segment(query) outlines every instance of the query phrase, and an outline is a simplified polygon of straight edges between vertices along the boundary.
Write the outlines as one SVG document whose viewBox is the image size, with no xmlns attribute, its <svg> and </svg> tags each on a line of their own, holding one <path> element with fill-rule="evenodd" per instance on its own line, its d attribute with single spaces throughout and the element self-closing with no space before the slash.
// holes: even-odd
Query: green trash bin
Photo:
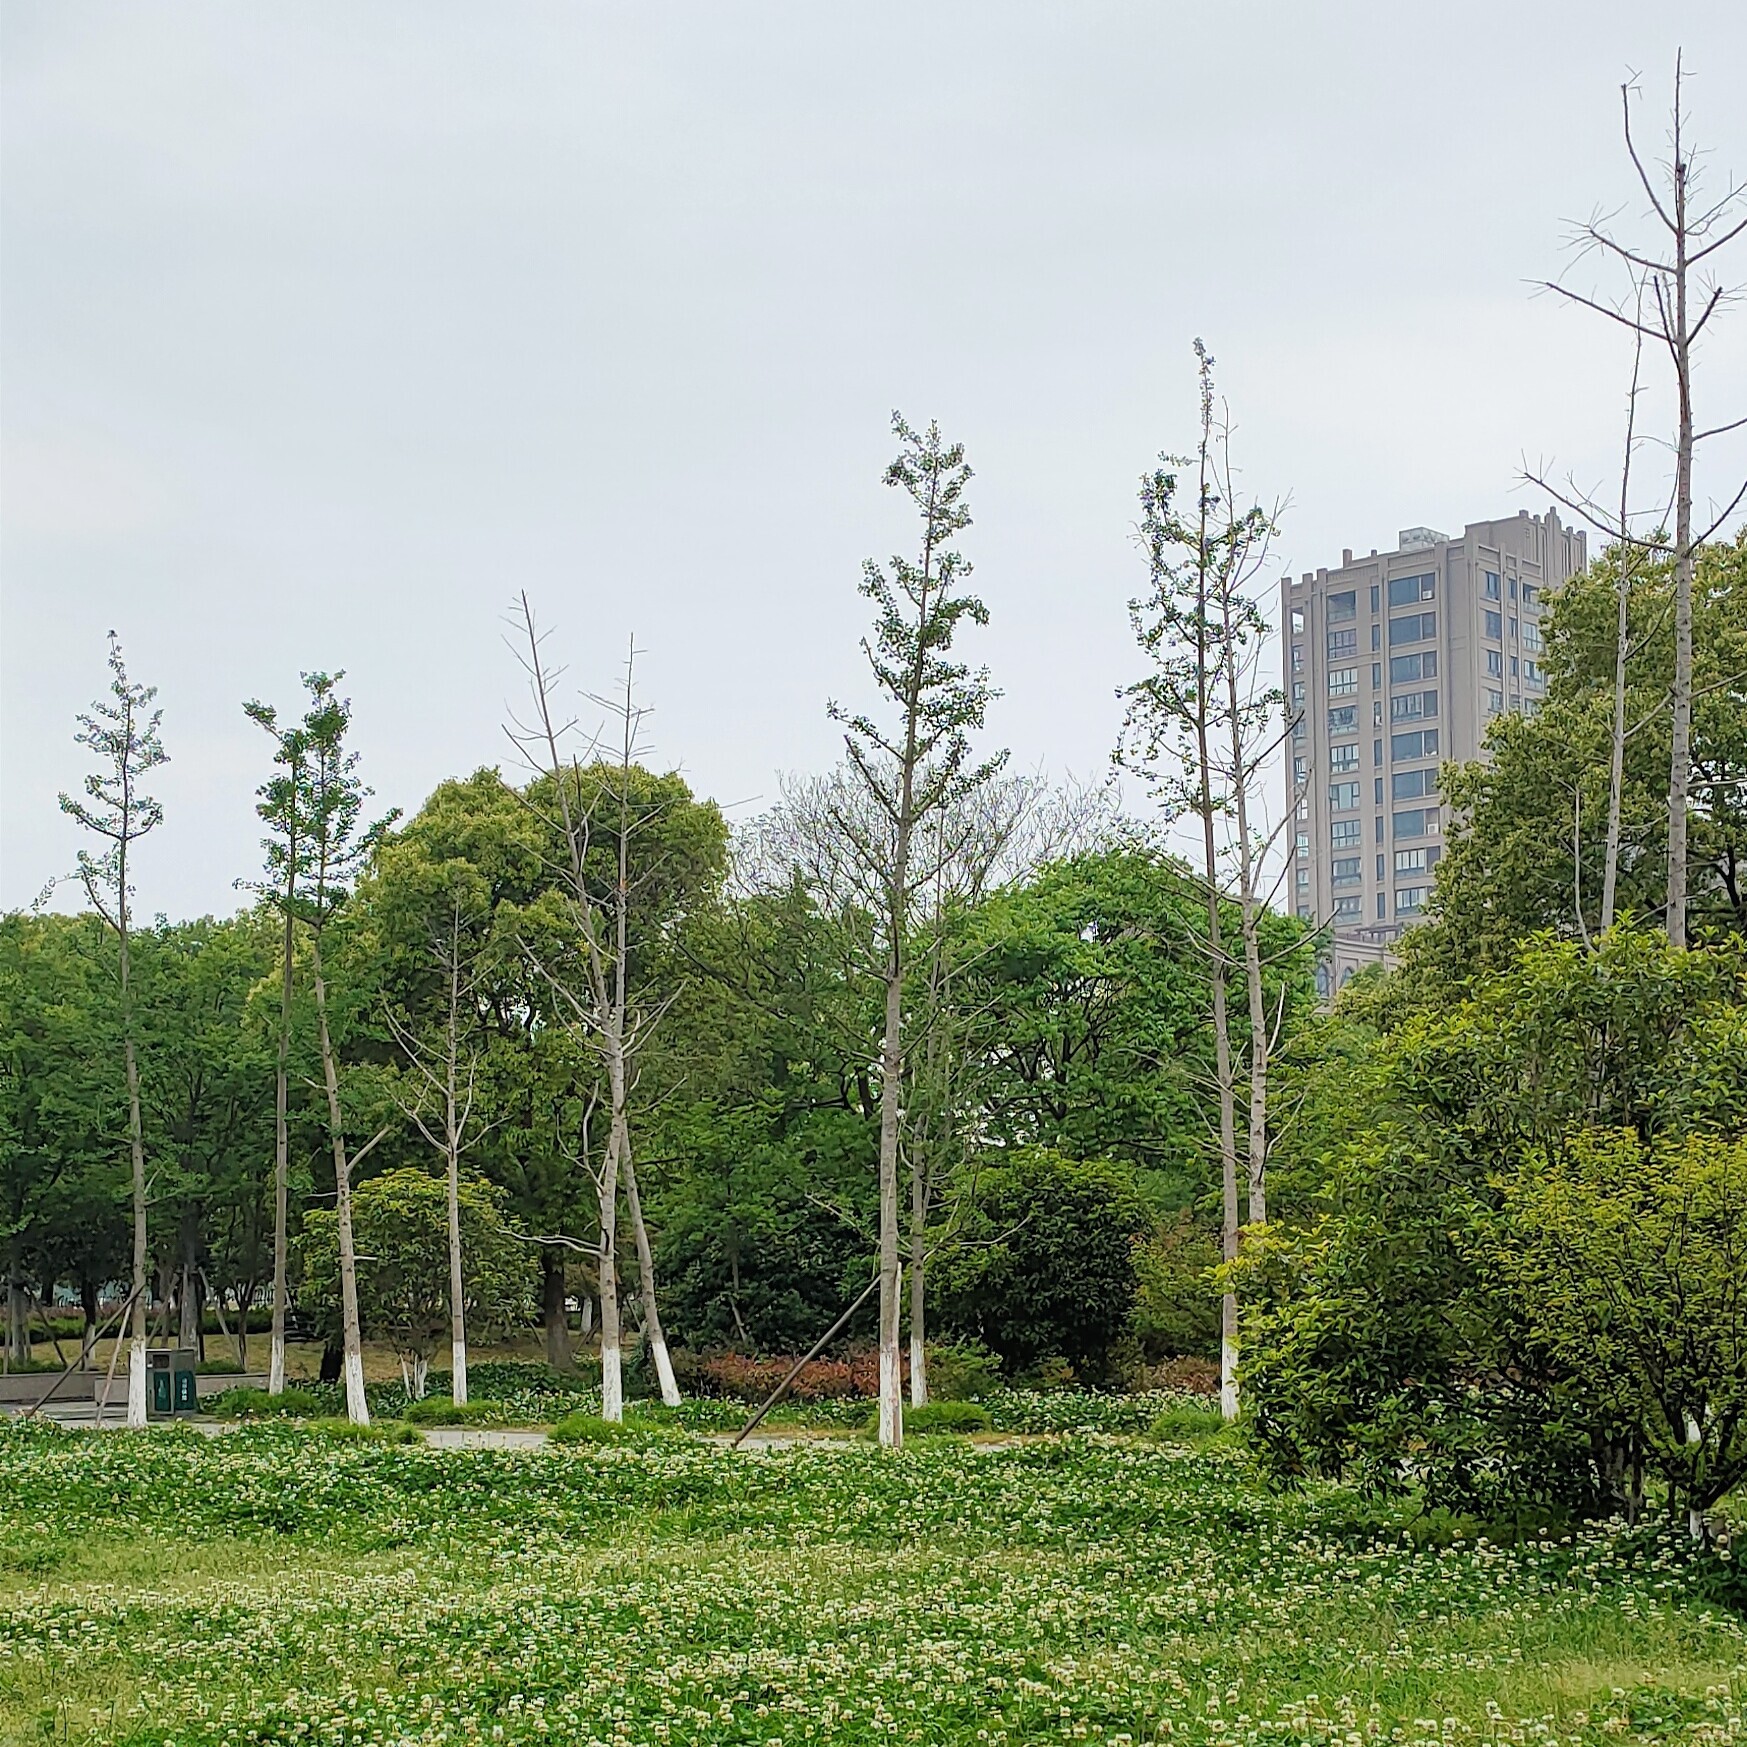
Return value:
<svg viewBox="0 0 1747 1747">
<path fill-rule="evenodd" d="M 147 1418 L 172 1418 L 196 1413 L 198 1409 L 198 1392 L 196 1378 L 197 1355 L 192 1349 L 147 1349 Z"/>
</svg>

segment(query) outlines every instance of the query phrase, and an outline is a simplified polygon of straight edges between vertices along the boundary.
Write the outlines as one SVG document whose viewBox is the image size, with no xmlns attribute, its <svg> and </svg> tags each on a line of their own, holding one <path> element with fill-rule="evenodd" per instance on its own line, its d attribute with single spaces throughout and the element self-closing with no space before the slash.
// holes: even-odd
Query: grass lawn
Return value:
<svg viewBox="0 0 1747 1747">
<path fill-rule="evenodd" d="M 1416 1550 L 1394 1521 L 1337 1490 L 1283 1498 L 1260 1489 L 1229 1450 L 1177 1451 L 1122 1437 L 1064 1437 L 992 1447 L 917 1443 L 895 1459 L 863 1446 L 731 1455 L 697 1441 L 529 1452 L 453 1451 L 345 1440 L 291 1426 L 259 1424 L 229 1435 L 0 1433 L 0 1740 L 210 1743 L 583 1742 L 1028 1742 L 1045 1740 L 1364 1743 L 1747 1741 L 1747 1639 L 1740 1618 L 1705 1599 L 1678 1543 L 1579 1537 Z"/>
</svg>

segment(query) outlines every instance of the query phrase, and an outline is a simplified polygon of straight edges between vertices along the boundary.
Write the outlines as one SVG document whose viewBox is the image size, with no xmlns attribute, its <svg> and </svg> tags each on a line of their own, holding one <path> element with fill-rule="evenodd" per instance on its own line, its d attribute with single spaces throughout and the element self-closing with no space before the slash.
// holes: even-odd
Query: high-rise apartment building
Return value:
<svg viewBox="0 0 1747 1747">
<path fill-rule="evenodd" d="M 1401 530 L 1396 551 L 1356 559 L 1346 550 L 1340 566 L 1281 583 L 1285 686 L 1295 719 L 1289 749 L 1299 801 L 1289 891 L 1296 914 L 1330 926 L 1332 943 L 1325 969 L 1328 990 L 1337 987 L 1361 965 L 1386 959 L 1391 945 L 1421 913 L 1429 895 L 1447 816 L 1436 781 L 1441 762 L 1478 759 L 1487 723 L 1506 710 L 1534 714 L 1544 693 L 1540 621 L 1549 591 L 1586 566 L 1586 539 L 1549 512 L 1468 525 L 1458 539 L 1424 527 Z"/>
</svg>

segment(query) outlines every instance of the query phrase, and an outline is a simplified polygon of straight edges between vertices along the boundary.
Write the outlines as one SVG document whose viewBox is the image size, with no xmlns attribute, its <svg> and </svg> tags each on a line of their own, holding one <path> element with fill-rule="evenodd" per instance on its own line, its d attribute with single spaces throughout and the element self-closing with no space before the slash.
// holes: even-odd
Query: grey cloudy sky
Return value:
<svg viewBox="0 0 1747 1747">
<path fill-rule="evenodd" d="M 267 748 L 238 707 L 255 694 L 294 706 L 299 668 L 346 668 L 368 774 L 384 801 L 412 808 L 438 779 L 504 758 L 501 719 L 518 683 L 500 620 L 517 590 L 537 601 L 579 686 L 610 685 L 634 629 L 659 758 L 726 803 L 771 796 L 777 770 L 823 766 L 836 755 L 826 698 L 861 699 L 859 561 L 909 541 L 898 503 L 880 487 L 892 407 L 964 438 L 977 474 L 967 549 L 995 621 L 977 645 L 1006 692 L 991 727 L 1021 765 L 1101 772 L 1119 716 L 1113 689 L 1136 671 L 1124 603 L 1142 580 L 1131 537 L 1136 476 L 1193 434 L 1193 336 L 1217 352 L 1251 486 L 1292 497 L 1278 568 L 1308 569 L 1422 522 L 1449 529 L 1545 501 L 1516 483 L 1525 453 L 1597 481 L 1613 470 L 1626 354 L 1605 324 L 1528 292 L 1562 264 L 1563 221 L 1615 204 L 1640 217 L 1618 136 L 1618 82 L 1643 70 L 1646 132 L 1657 141 L 1677 44 L 1714 175 L 1747 170 L 1747 6 L 1697 3 L 1223 4 L 794 4 L 376 0 L 0 0 L 0 632 L 0 904 L 19 905 L 73 861 L 78 839 L 53 798 L 80 780 L 72 717 L 103 685 L 103 633 L 113 626 L 165 709 L 167 823 L 142 854 L 140 902 L 175 915 L 229 909 L 258 856 L 252 798 Z M 1747 308 L 1709 346 L 1700 418 L 1747 413 Z M 1714 456 L 1700 489 L 1718 490 L 1741 450 Z"/>
</svg>

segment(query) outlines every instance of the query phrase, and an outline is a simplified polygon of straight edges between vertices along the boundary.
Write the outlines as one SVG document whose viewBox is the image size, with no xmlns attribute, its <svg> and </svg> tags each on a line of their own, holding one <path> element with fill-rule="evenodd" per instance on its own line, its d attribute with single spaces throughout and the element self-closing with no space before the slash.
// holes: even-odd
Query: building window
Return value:
<svg viewBox="0 0 1747 1747">
<path fill-rule="evenodd" d="M 1395 912 L 1398 916 L 1417 914 L 1423 910 L 1428 893 L 1425 887 L 1399 888 L 1395 894 Z"/>
<path fill-rule="evenodd" d="M 1308 904 L 1299 904 L 1296 914 L 1299 918 L 1308 921 L 1312 919 L 1312 907 Z M 1324 974 L 1319 970 L 1319 982 Z"/>
<path fill-rule="evenodd" d="M 1437 729 L 1430 729 L 1391 735 L 1391 757 L 1396 760 L 1403 760 L 1437 756 L 1440 736 Z"/>
<path fill-rule="evenodd" d="M 1294 741 L 1303 741 L 1306 737 L 1306 722 L 1303 715 L 1299 714 L 1294 720 L 1292 728 L 1292 737 Z"/>
<path fill-rule="evenodd" d="M 1358 635 L 1355 629 L 1351 630 L 1329 632 L 1327 637 L 1328 655 L 1331 660 L 1338 660 L 1356 655 L 1358 648 Z"/>
<path fill-rule="evenodd" d="M 1524 648 L 1537 654 L 1544 646 L 1538 622 L 1526 619 L 1522 625 L 1522 643 Z"/>
<path fill-rule="evenodd" d="M 1532 659 L 1526 659 L 1523 664 L 1524 678 L 1529 682 L 1535 684 L 1542 683 L 1544 676 L 1539 664 Z"/>
<path fill-rule="evenodd" d="M 1508 624 L 1509 640 L 1513 642 L 1518 640 L 1519 622 L 1515 617 L 1511 617 Z"/>
<path fill-rule="evenodd" d="M 1383 702 L 1379 699 L 1373 701 L 1372 710 L 1372 727 L 1381 727 L 1383 720 Z"/>
<path fill-rule="evenodd" d="M 1335 857 L 1331 864 L 1331 878 L 1334 885 L 1343 885 L 1357 883 L 1362 880 L 1361 856 Z"/>
<path fill-rule="evenodd" d="M 1295 787 L 1302 787 L 1307 779 L 1308 771 L 1308 759 L 1303 756 L 1296 756 L 1293 761 L 1294 781 Z"/>
<path fill-rule="evenodd" d="M 1356 770 L 1359 765 L 1359 751 L 1357 742 L 1330 746 L 1330 769 L 1335 772 L 1344 772 Z"/>
<path fill-rule="evenodd" d="M 1391 822 L 1391 835 L 1395 838 L 1414 838 L 1426 835 L 1426 809 L 1411 809 L 1393 812 Z"/>
<path fill-rule="evenodd" d="M 1295 635 L 1303 634 L 1305 627 L 1305 610 L 1300 607 L 1290 608 L 1290 625 L 1291 633 Z"/>
<path fill-rule="evenodd" d="M 1437 677 L 1438 670 L 1436 650 L 1389 658 L 1390 680 L 1392 685 Z"/>
<path fill-rule="evenodd" d="M 1524 607 L 1535 606 L 1539 599 L 1541 591 L 1537 586 L 1524 583 L 1521 592 L 1521 600 Z"/>
<path fill-rule="evenodd" d="M 1490 689 L 1487 692 L 1487 706 L 1489 714 L 1495 716 L 1503 712 L 1504 703 L 1502 690 Z"/>
<path fill-rule="evenodd" d="M 1428 868 L 1428 851 L 1425 847 L 1395 851 L 1393 857 L 1393 867 L 1396 875 L 1419 873 L 1425 873 Z"/>
<path fill-rule="evenodd" d="M 1499 612 L 1489 609 L 1484 612 L 1483 630 L 1485 637 L 1496 640 L 1502 638 L 1502 617 Z"/>
<path fill-rule="evenodd" d="M 1436 613 L 1427 612 L 1407 615 L 1391 619 L 1389 625 L 1389 642 L 1391 646 L 1431 639 L 1436 636 Z"/>
<path fill-rule="evenodd" d="M 1332 809 L 1339 811 L 1356 809 L 1359 804 L 1359 784 L 1355 782 L 1340 782 L 1331 784 L 1329 790 L 1329 800 Z"/>
<path fill-rule="evenodd" d="M 1297 832 L 1295 846 L 1297 857 L 1302 858 L 1308 857 L 1310 853 L 1310 838 L 1308 832 Z"/>
<path fill-rule="evenodd" d="M 1486 599 L 1496 601 L 1501 600 L 1501 580 L 1498 573 L 1486 571 L 1483 577 L 1483 592 Z"/>
<path fill-rule="evenodd" d="M 1374 616 L 1379 610 L 1380 598 L 1379 585 L 1372 584 L 1369 591 L 1370 611 Z"/>
<path fill-rule="evenodd" d="M 1292 701 L 1295 706 L 1300 706 L 1305 702 L 1306 690 L 1305 681 L 1293 681 L 1292 690 Z"/>
<path fill-rule="evenodd" d="M 1336 921 L 1358 920 L 1362 913 L 1362 897 L 1357 895 L 1338 897 L 1333 904 L 1333 916 Z"/>
<path fill-rule="evenodd" d="M 1434 691 L 1402 694 L 1391 699 L 1391 720 L 1404 721 L 1438 716 L 1438 692 Z"/>
<path fill-rule="evenodd" d="M 1541 700 L 1531 699 L 1524 699 L 1523 714 L 1527 717 L 1536 716 L 1541 710 Z"/>
<path fill-rule="evenodd" d="M 1380 767 L 1383 762 L 1382 739 L 1374 739 L 1373 744 L 1373 767 Z"/>
<path fill-rule="evenodd" d="M 1295 881 L 1297 887 L 1301 889 L 1307 889 L 1310 883 L 1310 870 L 1306 867 L 1301 867 L 1296 870 Z"/>
<path fill-rule="evenodd" d="M 1519 658 L 1513 654 L 1509 659 L 1509 665 L 1510 675 L 1513 679 L 1519 677 Z"/>
<path fill-rule="evenodd" d="M 1370 628 L 1370 645 L 1373 652 L 1378 651 L 1380 647 L 1381 629 L 1379 623 L 1373 622 Z"/>
<path fill-rule="evenodd" d="M 1328 676 L 1328 691 L 1330 696 L 1342 696 L 1356 694 L 1359 688 L 1359 671 L 1356 667 L 1332 669 Z"/>
<path fill-rule="evenodd" d="M 1508 578 L 1508 586 L 1509 598 L 1514 602 L 1518 597 L 1518 578 L 1514 575 Z"/>
<path fill-rule="evenodd" d="M 1343 592 L 1330 594 L 1326 598 L 1326 616 L 1329 624 L 1356 620 L 1356 590 L 1348 590 Z"/>
<path fill-rule="evenodd" d="M 1391 779 L 1391 792 L 1393 800 L 1402 800 L 1422 797 L 1436 792 L 1437 774 L 1435 770 L 1423 767 L 1394 773 Z"/>
<path fill-rule="evenodd" d="M 1374 691 L 1381 687 L 1381 663 L 1375 662 L 1371 664 L 1371 686 Z"/>
<path fill-rule="evenodd" d="M 1391 608 L 1433 600 L 1435 596 L 1435 573 L 1392 579 L 1389 584 L 1389 604 Z"/>
<path fill-rule="evenodd" d="M 1376 895 L 1376 912 L 1378 920 L 1384 920 L 1386 912 L 1386 894 L 1379 891 Z"/>
<path fill-rule="evenodd" d="M 1361 822 L 1354 820 L 1335 821 L 1331 826 L 1331 847 L 1336 850 L 1358 848 L 1362 838 Z"/>
<path fill-rule="evenodd" d="M 1501 677 L 1503 672 L 1503 656 L 1501 651 L 1489 648 L 1486 652 L 1486 671 L 1489 676 Z"/>
<path fill-rule="evenodd" d="M 1342 708 L 1329 709 L 1328 714 L 1328 730 L 1331 735 L 1356 733 L 1358 725 L 1358 713 L 1356 705 Z"/>
</svg>

